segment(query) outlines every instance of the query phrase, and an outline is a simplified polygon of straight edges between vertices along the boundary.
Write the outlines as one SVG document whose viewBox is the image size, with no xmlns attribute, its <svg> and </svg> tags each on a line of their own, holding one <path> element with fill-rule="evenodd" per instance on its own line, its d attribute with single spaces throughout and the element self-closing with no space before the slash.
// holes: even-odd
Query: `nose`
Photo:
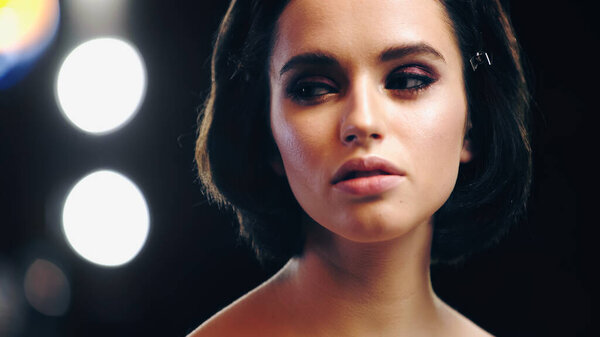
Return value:
<svg viewBox="0 0 600 337">
<path fill-rule="evenodd" d="M 380 103 L 380 99 L 376 88 L 368 85 L 367 80 L 363 82 L 351 87 L 347 97 L 347 102 L 344 106 L 340 128 L 340 139 L 343 144 L 347 146 L 365 146 L 383 140 L 385 133 L 385 128 L 384 111 Z"/>
</svg>

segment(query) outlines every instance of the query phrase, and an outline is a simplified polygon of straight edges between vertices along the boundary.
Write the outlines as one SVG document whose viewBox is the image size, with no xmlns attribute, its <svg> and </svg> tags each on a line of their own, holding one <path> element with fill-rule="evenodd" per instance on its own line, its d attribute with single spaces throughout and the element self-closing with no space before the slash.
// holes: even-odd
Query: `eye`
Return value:
<svg viewBox="0 0 600 337">
<path fill-rule="evenodd" d="M 413 93 L 426 88 L 436 81 L 436 79 L 425 73 L 425 71 L 417 67 L 409 67 L 394 72 L 387 77 L 385 84 L 385 89 L 392 90 L 402 93 Z"/>
<path fill-rule="evenodd" d="M 340 92 L 332 81 L 325 78 L 317 77 L 311 77 L 296 81 L 286 90 L 289 97 L 296 102 L 303 104 L 313 104 L 318 103 L 326 99 L 328 95 L 338 93 Z"/>
</svg>

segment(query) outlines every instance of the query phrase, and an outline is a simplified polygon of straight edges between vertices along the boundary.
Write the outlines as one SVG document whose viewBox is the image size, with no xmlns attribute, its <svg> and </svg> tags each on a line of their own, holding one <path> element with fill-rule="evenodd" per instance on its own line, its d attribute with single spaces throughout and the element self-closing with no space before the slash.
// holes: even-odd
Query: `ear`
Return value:
<svg viewBox="0 0 600 337">
<path fill-rule="evenodd" d="M 282 177 L 285 177 L 285 171 L 282 160 L 279 154 L 275 155 L 273 155 L 269 161 L 269 164 L 276 174 Z"/>
<path fill-rule="evenodd" d="M 472 146 L 470 136 L 470 132 L 472 128 L 472 124 L 470 116 L 470 113 L 469 113 L 466 120 L 465 129 L 463 140 L 463 144 L 460 155 L 460 162 L 463 163 L 467 163 L 471 161 L 473 157 Z"/>
<path fill-rule="evenodd" d="M 471 161 L 473 156 L 471 148 L 471 143 L 470 139 L 466 138 L 465 138 L 463 142 L 463 146 L 460 155 L 460 162 L 463 163 L 467 163 Z"/>
</svg>

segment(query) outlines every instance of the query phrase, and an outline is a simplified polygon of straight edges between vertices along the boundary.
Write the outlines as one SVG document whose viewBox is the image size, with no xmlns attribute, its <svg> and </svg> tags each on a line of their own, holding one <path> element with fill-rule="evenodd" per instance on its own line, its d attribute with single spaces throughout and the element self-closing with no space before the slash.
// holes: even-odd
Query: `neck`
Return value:
<svg viewBox="0 0 600 337">
<path fill-rule="evenodd" d="M 402 331 L 414 331 L 416 325 L 429 325 L 436 320 L 436 305 L 438 301 L 431 287 L 429 268 L 432 227 L 430 223 L 423 223 L 399 238 L 383 242 L 371 243 L 359 243 L 350 241 L 335 235 L 318 225 L 312 226 L 309 232 L 304 253 L 301 257 L 291 259 L 278 275 L 285 285 L 285 301 L 301 315 L 304 322 L 313 320 L 316 325 L 325 321 L 327 326 L 340 332 L 345 330 L 350 335 L 366 336 L 371 335 L 384 336 L 391 332 L 395 335 Z"/>
</svg>

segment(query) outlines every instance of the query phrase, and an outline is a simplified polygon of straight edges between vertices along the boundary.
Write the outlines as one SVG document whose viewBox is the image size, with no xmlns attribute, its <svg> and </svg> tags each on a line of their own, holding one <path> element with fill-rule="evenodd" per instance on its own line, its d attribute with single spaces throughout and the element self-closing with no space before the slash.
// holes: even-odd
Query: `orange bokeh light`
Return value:
<svg viewBox="0 0 600 337">
<path fill-rule="evenodd" d="M 59 13 L 59 5 L 57 0 L 0 0 L 0 53 L 11 53 L 23 49 L 40 42 L 46 38 L 52 33 L 57 22 Z"/>
</svg>

